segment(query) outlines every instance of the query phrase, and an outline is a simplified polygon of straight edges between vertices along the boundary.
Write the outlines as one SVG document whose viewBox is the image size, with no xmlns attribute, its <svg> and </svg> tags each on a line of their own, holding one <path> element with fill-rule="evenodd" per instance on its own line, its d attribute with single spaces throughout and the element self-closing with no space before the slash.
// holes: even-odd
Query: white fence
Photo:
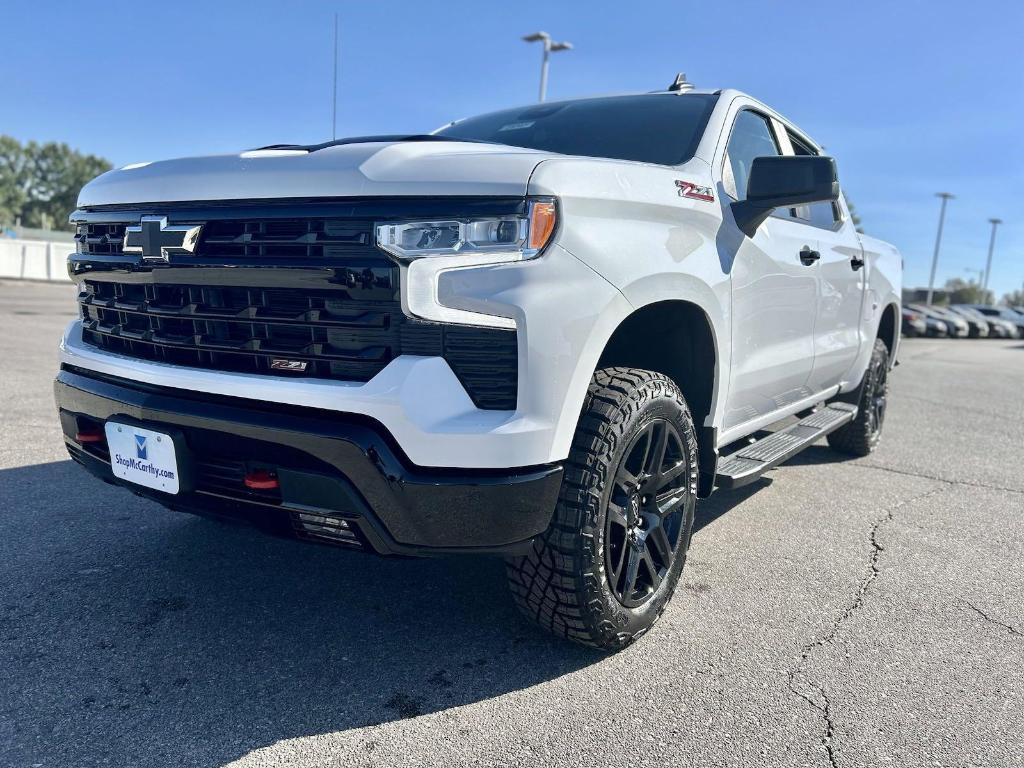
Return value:
<svg viewBox="0 0 1024 768">
<path fill-rule="evenodd" d="M 75 249 L 75 243 L 64 241 L 39 241 L 12 239 L 0 237 L 0 279 L 7 278 L 58 281 L 68 281 L 67 266 L 67 258 Z"/>
</svg>

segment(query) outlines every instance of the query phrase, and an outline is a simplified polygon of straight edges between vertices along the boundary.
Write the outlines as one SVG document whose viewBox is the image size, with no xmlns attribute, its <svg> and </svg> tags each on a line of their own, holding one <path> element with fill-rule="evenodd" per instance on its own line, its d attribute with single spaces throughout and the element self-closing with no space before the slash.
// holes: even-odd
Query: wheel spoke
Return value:
<svg viewBox="0 0 1024 768">
<path fill-rule="evenodd" d="M 640 479 L 626 468 L 624 463 L 618 470 L 615 477 L 615 484 L 619 486 L 628 493 L 632 492 L 639 486 Z"/>
<path fill-rule="evenodd" d="M 629 524 L 625 510 L 620 505 L 610 501 L 608 505 L 608 515 L 610 521 L 624 528 L 628 528 Z"/>
<path fill-rule="evenodd" d="M 631 548 L 628 539 L 625 539 L 620 549 L 618 558 L 611 575 L 612 577 L 609 581 L 612 585 L 614 589 L 618 589 L 620 580 L 623 573 L 623 566 L 628 552 Z"/>
<path fill-rule="evenodd" d="M 648 464 L 652 450 L 655 436 L 654 433 L 656 423 L 652 423 L 646 427 L 643 434 L 644 440 L 644 446 L 639 465 L 638 477 L 644 476 L 647 472 Z"/>
<path fill-rule="evenodd" d="M 657 590 L 662 580 L 661 574 L 659 568 L 655 565 L 649 552 L 645 551 L 643 555 L 643 560 L 649 573 L 651 590 L 653 592 Z"/>
<path fill-rule="evenodd" d="M 657 550 L 656 554 L 659 561 L 666 567 L 671 562 L 673 554 L 673 549 L 665 528 L 660 525 L 655 528 L 650 530 L 647 541 L 649 550 L 653 548 Z"/>
<path fill-rule="evenodd" d="M 645 457 L 643 468 L 646 474 L 654 478 L 659 478 L 661 468 L 664 462 L 667 449 L 670 431 L 666 422 L 655 422 L 652 426 L 652 450 Z"/>
<path fill-rule="evenodd" d="M 682 459 L 661 473 L 659 480 L 658 490 L 672 483 L 687 470 L 687 463 L 685 459 Z"/>
<path fill-rule="evenodd" d="M 622 590 L 623 597 L 630 599 L 635 589 L 641 558 L 641 553 L 639 549 L 627 540 L 624 549 L 628 551 L 625 578 Z"/>
<path fill-rule="evenodd" d="M 682 488 L 671 490 L 657 496 L 655 500 L 657 508 L 657 513 L 662 520 L 677 510 L 685 501 L 687 497 L 687 489 Z"/>
</svg>

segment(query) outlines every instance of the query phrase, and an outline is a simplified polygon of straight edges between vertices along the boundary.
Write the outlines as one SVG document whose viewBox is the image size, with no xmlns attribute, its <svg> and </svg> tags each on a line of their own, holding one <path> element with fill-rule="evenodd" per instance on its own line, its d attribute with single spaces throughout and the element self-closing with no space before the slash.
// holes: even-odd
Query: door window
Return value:
<svg viewBox="0 0 1024 768">
<path fill-rule="evenodd" d="M 806 205 L 793 209 L 795 217 L 818 228 L 832 229 L 837 222 L 841 221 L 841 215 L 838 202 L 823 201 Z M 792 132 L 787 130 L 787 134 L 795 156 L 818 156 L 818 151 Z"/>
<path fill-rule="evenodd" d="M 725 165 L 723 171 L 723 185 L 727 193 L 736 200 L 746 200 L 748 179 L 754 158 L 764 156 L 777 156 L 781 153 L 767 119 L 750 110 L 743 110 L 738 114 L 729 140 Z"/>
</svg>

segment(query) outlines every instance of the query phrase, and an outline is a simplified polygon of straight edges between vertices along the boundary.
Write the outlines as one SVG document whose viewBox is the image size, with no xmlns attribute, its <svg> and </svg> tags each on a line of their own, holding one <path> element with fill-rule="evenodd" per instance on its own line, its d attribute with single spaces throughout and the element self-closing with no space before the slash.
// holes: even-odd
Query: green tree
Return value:
<svg viewBox="0 0 1024 768">
<path fill-rule="evenodd" d="M 851 220 L 855 227 L 856 231 L 863 234 L 864 231 L 861 225 L 861 219 L 856 210 L 855 206 L 848 196 L 847 196 L 846 200 Z"/>
<path fill-rule="evenodd" d="M 21 144 L 11 137 L 0 135 L 0 224 L 11 223 L 19 216 L 27 199 L 26 189 L 26 154 Z"/>
<path fill-rule="evenodd" d="M 13 223 L 20 216 L 23 225 L 33 227 L 70 228 L 67 222 L 68 216 L 74 209 L 79 190 L 91 179 L 111 168 L 109 161 L 93 155 L 84 154 L 70 148 L 67 144 L 51 142 L 40 144 L 32 142 L 22 145 L 11 137 L 0 136 L 0 222 Z"/>
<path fill-rule="evenodd" d="M 979 283 L 972 281 L 966 281 L 960 278 L 953 278 L 946 281 L 944 288 L 948 297 L 948 304 L 994 304 L 994 294 L 990 291 L 984 290 Z"/>
<path fill-rule="evenodd" d="M 1003 303 L 1013 307 L 1024 307 L 1024 289 L 1019 289 L 1006 294 L 1003 298 Z"/>
</svg>

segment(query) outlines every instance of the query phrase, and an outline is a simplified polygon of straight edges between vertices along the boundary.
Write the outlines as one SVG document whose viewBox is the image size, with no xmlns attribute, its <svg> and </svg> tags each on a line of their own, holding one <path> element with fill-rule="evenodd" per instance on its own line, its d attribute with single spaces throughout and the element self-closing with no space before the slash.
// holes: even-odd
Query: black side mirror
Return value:
<svg viewBox="0 0 1024 768">
<path fill-rule="evenodd" d="M 775 208 L 790 207 L 811 203 L 838 200 L 839 190 L 835 160 L 831 157 L 811 156 L 765 156 L 754 158 L 748 180 L 747 199 L 732 203 L 733 214 L 739 228 L 749 237 L 753 237 L 757 229 L 768 217 Z"/>
</svg>

